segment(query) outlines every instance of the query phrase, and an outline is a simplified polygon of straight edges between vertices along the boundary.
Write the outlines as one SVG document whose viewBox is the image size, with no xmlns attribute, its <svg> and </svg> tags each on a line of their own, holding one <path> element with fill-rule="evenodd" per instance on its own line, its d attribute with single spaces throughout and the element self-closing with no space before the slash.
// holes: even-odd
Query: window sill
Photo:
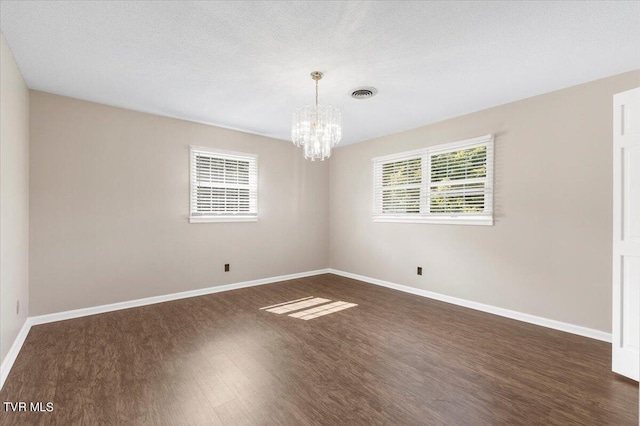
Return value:
<svg viewBox="0 0 640 426">
<path fill-rule="evenodd" d="M 231 222 L 258 222 L 258 216 L 189 216 L 189 223 L 208 223 Z"/>
<path fill-rule="evenodd" d="M 418 216 L 373 216 L 373 222 L 388 223 L 415 223 L 438 224 L 472 225 L 481 226 L 493 226 L 493 217 L 489 216 L 460 217 L 446 216 L 448 217 Z"/>
</svg>

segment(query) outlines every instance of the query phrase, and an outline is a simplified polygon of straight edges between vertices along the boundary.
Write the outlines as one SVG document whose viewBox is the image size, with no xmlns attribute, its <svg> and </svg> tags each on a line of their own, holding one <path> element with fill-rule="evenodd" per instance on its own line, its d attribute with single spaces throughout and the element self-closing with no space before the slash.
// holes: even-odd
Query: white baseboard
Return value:
<svg viewBox="0 0 640 426">
<path fill-rule="evenodd" d="M 5 358 L 0 365 L 0 390 L 1 390 L 18 355 L 26 339 L 32 324 L 30 318 L 26 318 L 24 323 L 14 341 Z"/>
<path fill-rule="evenodd" d="M 5 358 L 0 366 L 0 391 L 3 386 L 27 336 L 31 327 L 37 325 L 103 313 L 170 301 L 261 285 L 301 278 L 329 273 L 433 299 L 505 317 L 550 328 L 611 343 L 611 334 L 601 331 L 519 312 L 467 300 L 389 282 L 369 277 L 329 268 L 237 283 L 146 298 L 44 315 L 27 318 Z"/>
<path fill-rule="evenodd" d="M 611 343 L 612 339 L 611 333 L 576 325 L 502 308 L 471 301 L 455 297 L 398 284 L 386 281 L 334 269 L 329 269 L 329 273 L 397 290 L 404 292 L 461 306 L 496 315 L 541 326 L 586 337 L 606 342 Z"/>
<path fill-rule="evenodd" d="M 307 272 L 291 274 L 261 279 L 199 289 L 140 299 L 92 307 L 60 312 L 56 313 L 30 317 L 33 325 L 43 324 L 103 313 L 160 303 L 187 298 L 194 297 L 244 288 L 301 278 L 328 273 L 329 269 L 322 269 Z"/>
<path fill-rule="evenodd" d="M 159 303 L 227 291 L 273 283 L 329 273 L 329 269 L 317 270 L 248 281 L 176 293 L 128 301 L 49 314 L 32 317 L 28 317 L 5 358 L 0 366 L 0 390 L 1 390 L 10 371 L 27 336 L 31 326 L 87 316 Z"/>
</svg>

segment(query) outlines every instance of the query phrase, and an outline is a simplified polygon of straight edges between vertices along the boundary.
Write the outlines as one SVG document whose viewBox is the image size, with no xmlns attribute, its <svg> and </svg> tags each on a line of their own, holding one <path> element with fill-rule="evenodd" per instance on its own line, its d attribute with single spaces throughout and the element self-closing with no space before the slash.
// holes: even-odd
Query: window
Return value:
<svg viewBox="0 0 640 426">
<path fill-rule="evenodd" d="M 493 201 L 493 134 L 476 138 L 373 159 L 374 177 L 374 195 L 373 218 L 375 222 L 411 222 L 493 225 L 492 205 Z"/>
<path fill-rule="evenodd" d="M 248 154 L 197 147 L 191 147 L 191 184 L 190 207 L 190 222 L 222 222 L 245 221 L 257 221 L 257 156 Z"/>
</svg>

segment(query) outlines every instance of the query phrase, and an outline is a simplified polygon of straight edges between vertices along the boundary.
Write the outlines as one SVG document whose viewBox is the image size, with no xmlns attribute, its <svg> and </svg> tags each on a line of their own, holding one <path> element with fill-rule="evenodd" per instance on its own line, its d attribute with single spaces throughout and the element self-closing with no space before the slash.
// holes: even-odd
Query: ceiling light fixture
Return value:
<svg viewBox="0 0 640 426">
<path fill-rule="evenodd" d="M 341 122 L 341 114 L 339 109 L 330 105 L 318 105 L 318 82 L 323 76 L 322 72 L 315 71 L 310 74 L 315 83 L 316 89 L 315 106 L 306 106 L 298 108 L 293 114 L 292 127 L 291 135 L 293 144 L 304 149 L 304 157 L 313 161 L 317 159 L 322 160 L 331 156 L 331 148 L 337 145 L 341 140 L 342 135 Z"/>
</svg>

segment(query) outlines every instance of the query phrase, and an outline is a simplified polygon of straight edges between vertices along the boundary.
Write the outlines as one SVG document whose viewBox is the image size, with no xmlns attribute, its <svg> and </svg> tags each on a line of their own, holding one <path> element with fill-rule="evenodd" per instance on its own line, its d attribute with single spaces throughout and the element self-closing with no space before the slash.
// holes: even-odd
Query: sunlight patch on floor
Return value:
<svg viewBox="0 0 640 426">
<path fill-rule="evenodd" d="M 260 310 L 265 310 L 272 313 L 281 314 L 292 312 L 288 316 L 299 319 L 308 320 L 340 311 L 356 306 L 358 304 L 341 301 L 330 302 L 332 300 L 309 296 L 308 297 L 297 299 L 260 308 Z"/>
</svg>

